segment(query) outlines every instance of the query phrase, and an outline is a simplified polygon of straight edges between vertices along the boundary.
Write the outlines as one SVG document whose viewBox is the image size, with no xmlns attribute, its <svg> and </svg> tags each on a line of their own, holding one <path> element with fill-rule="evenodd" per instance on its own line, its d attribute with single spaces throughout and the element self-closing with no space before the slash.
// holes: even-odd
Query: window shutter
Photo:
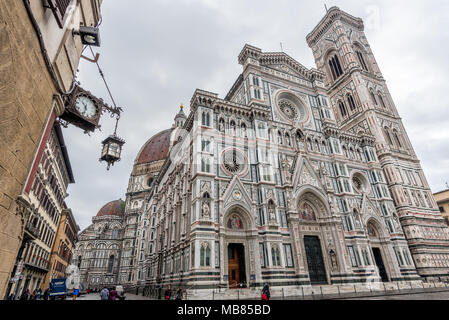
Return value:
<svg viewBox="0 0 449 320">
<path fill-rule="evenodd" d="M 63 27 L 64 20 L 66 16 L 67 10 L 71 2 L 71 0 L 48 0 L 48 4 L 53 13 L 58 24 L 60 28 L 64 28 Z"/>
</svg>

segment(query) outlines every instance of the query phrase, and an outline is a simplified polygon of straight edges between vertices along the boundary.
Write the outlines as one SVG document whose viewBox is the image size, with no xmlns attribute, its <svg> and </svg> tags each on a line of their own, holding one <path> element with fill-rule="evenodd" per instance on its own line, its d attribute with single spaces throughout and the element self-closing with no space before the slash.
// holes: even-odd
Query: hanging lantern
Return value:
<svg viewBox="0 0 449 320">
<path fill-rule="evenodd" d="M 114 135 L 111 135 L 102 142 L 103 148 L 101 154 L 100 162 L 101 161 L 106 161 L 108 164 L 107 170 L 109 170 L 111 165 L 114 165 L 114 163 L 120 161 L 120 157 L 122 149 L 122 147 L 125 143 L 125 141 L 117 136 L 118 135 L 112 134 Z"/>
</svg>

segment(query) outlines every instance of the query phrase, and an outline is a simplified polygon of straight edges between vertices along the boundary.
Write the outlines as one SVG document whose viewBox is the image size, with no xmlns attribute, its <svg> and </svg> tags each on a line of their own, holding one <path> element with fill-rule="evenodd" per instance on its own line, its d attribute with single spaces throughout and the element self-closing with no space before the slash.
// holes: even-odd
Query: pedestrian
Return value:
<svg viewBox="0 0 449 320">
<path fill-rule="evenodd" d="M 50 291 L 48 287 L 44 292 L 43 297 L 44 300 L 48 300 L 49 298 L 49 291 Z"/>
<path fill-rule="evenodd" d="M 179 287 L 176 294 L 176 300 L 182 300 L 183 291 L 182 287 Z"/>
<path fill-rule="evenodd" d="M 42 289 L 40 287 L 37 292 L 37 299 L 40 300 L 41 298 L 42 293 Z"/>
<path fill-rule="evenodd" d="M 73 300 L 76 300 L 77 296 L 78 298 L 79 293 L 79 289 L 73 289 L 73 293 L 72 294 Z"/>
<path fill-rule="evenodd" d="M 113 288 L 112 289 L 109 294 L 109 300 L 115 301 L 117 298 L 117 294 L 118 294 L 115 287 Z"/>
<path fill-rule="evenodd" d="M 28 296 L 29 290 L 25 290 L 27 291 L 24 291 L 20 297 L 20 300 L 28 300 Z"/>
<path fill-rule="evenodd" d="M 37 291 L 36 288 L 33 292 L 31 299 L 32 300 L 36 300 L 37 296 Z"/>
<path fill-rule="evenodd" d="M 101 300 L 108 300 L 109 294 L 109 292 L 107 288 L 104 288 L 100 293 Z"/>
<path fill-rule="evenodd" d="M 262 300 L 270 300 L 270 291 L 268 283 L 265 283 L 265 284 L 262 290 Z"/>
<path fill-rule="evenodd" d="M 165 298 L 166 300 L 170 300 L 171 296 L 171 286 L 169 285 L 165 292 Z"/>
</svg>

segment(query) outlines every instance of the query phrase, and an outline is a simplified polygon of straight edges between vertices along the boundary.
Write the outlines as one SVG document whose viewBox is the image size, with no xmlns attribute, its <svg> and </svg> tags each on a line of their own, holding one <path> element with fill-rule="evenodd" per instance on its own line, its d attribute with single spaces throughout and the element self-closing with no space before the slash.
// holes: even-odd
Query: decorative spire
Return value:
<svg viewBox="0 0 449 320">
<path fill-rule="evenodd" d="M 182 128 L 187 118 L 183 110 L 184 109 L 184 105 L 182 103 L 180 106 L 180 109 L 178 113 L 175 117 L 173 127 L 177 127 Z"/>
</svg>

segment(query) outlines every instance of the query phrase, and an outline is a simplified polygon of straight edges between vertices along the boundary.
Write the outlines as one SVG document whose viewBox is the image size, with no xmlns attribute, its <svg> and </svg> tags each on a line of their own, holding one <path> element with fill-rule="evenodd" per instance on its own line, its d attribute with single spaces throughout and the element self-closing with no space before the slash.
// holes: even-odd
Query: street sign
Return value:
<svg viewBox="0 0 449 320">
<path fill-rule="evenodd" d="M 16 272 L 12 280 L 13 282 L 17 282 L 18 280 L 23 278 L 23 275 L 21 274 L 23 270 L 24 262 L 23 258 L 22 260 L 20 260 L 17 266 Z"/>
</svg>

